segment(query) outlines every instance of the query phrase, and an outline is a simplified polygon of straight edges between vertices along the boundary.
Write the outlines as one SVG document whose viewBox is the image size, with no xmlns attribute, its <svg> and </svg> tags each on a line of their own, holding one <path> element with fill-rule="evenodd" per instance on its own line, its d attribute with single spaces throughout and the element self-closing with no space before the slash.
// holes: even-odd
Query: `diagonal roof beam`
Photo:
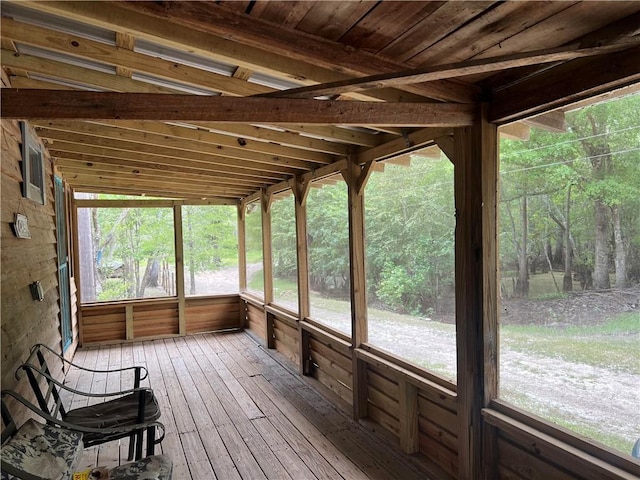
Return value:
<svg viewBox="0 0 640 480">
<path fill-rule="evenodd" d="M 640 38 L 630 38 L 616 40 L 605 44 L 598 42 L 594 45 L 585 47 L 574 45 L 552 49 L 548 49 L 487 58 L 475 59 L 414 69 L 393 73 L 381 74 L 312 86 L 303 87 L 257 95 L 261 97 L 300 98 L 313 98 L 318 96 L 342 94 L 387 87 L 398 87 L 416 83 L 427 82 L 485 73 L 534 65 L 572 60 L 579 58 L 605 54 L 614 52 L 640 45 Z"/>
<path fill-rule="evenodd" d="M 614 53 L 603 58 L 588 58 L 578 59 L 548 70 L 534 77 L 495 92 L 493 100 L 490 105 L 489 120 L 496 123 L 504 123 L 525 118 L 565 106 L 619 88 L 640 82 L 640 46 L 623 51 Z"/>
<path fill-rule="evenodd" d="M 234 123 L 297 124 L 326 124 L 359 125 L 371 123 L 387 126 L 412 126 L 455 127 L 472 125 L 476 112 L 476 106 L 471 104 L 411 103 L 395 103 L 344 101 L 329 101 L 244 97 L 204 96 L 71 91 L 2 89 L 1 100 L 2 117 L 21 119 L 140 120 L 181 121 L 221 121 Z"/>
</svg>

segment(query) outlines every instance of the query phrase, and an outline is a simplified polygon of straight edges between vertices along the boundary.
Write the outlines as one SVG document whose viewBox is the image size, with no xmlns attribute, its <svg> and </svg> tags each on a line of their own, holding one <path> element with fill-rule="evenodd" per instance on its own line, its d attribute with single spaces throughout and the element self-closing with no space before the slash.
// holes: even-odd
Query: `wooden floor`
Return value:
<svg viewBox="0 0 640 480">
<path fill-rule="evenodd" d="M 395 446 L 354 422 L 330 403 L 306 382 L 293 373 L 292 366 L 277 354 L 265 351 L 246 332 L 195 335 L 194 336 L 78 350 L 74 361 L 87 367 L 101 369 L 141 364 L 148 368 L 150 376 L 145 382 L 154 389 L 161 405 L 163 422 L 167 432 L 161 448 L 174 462 L 174 480 L 193 479 L 348 479 L 392 479 L 405 480 L 429 478 L 416 458 L 405 455 Z M 67 384 L 97 393 L 131 387 L 132 379 L 113 374 L 92 376 L 73 368 L 67 375 Z M 126 462 L 127 440 L 86 449 L 81 467 L 85 468 L 97 465 L 110 466 Z M 77 398 L 72 398 L 73 407 L 82 405 Z"/>
</svg>

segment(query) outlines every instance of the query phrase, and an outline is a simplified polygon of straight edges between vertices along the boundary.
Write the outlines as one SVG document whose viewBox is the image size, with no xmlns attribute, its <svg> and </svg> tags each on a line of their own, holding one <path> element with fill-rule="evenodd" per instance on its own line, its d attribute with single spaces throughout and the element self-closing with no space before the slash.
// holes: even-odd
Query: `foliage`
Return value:
<svg viewBox="0 0 640 480">
<path fill-rule="evenodd" d="M 428 314 L 442 309 L 444 299 L 452 294 L 454 278 L 454 230 L 455 226 L 453 188 L 453 165 L 445 158 L 435 159 L 416 155 L 412 157 L 411 166 L 385 165 L 385 172 L 373 172 L 365 191 L 366 240 L 368 292 L 371 302 L 391 309 L 419 314 Z"/>
<path fill-rule="evenodd" d="M 629 280 L 638 282 L 634 272 L 640 273 L 640 256 L 636 255 L 640 240 L 640 127 L 640 94 L 590 106 L 566 114 L 568 130 L 562 134 L 532 127 L 530 139 L 522 141 L 504 139 L 500 142 L 501 157 L 500 262 L 503 270 L 518 270 L 518 256 L 526 254 L 531 273 L 548 270 L 550 264 L 555 270 L 564 268 L 563 249 L 567 248 L 563 236 L 565 223 L 570 220 L 572 270 L 579 277 L 587 277 L 581 282 L 584 288 L 589 288 L 592 273 L 598 262 L 596 252 L 596 223 L 598 218 L 608 223 L 607 227 L 613 236 L 612 208 L 618 208 L 621 213 L 620 233 L 625 244 L 625 252 L 617 252 L 615 244 L 606 237 L 602 246 L 608 253 L 609 261 L 605 260 L 609 272 L 603 272 L 604 277 L 613 271 L 613 257 L 618 254 L 626 260 Z M 528 201 L 527 224 L 529 233 L 526 245 L 522 245 L 521 199 L 526 196 Z M 605 220 L 593 213 L 598 201 L 605 206 Z M 570 200 L 570 219 L 566 218 L 568 192 Z"/>
</svg>

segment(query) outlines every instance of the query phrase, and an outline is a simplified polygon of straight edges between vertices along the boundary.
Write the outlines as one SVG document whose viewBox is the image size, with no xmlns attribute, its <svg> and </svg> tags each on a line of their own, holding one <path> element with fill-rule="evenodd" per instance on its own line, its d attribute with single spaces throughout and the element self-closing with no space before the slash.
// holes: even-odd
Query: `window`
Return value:
<svg viewBox="0 0 640 480">
<path fill-rule="evenodd" d="M 397 159 L 398 164 L 386 163 L 383 171 L 373 172 L 365 188 L 365 215 L 369 343 L 455 382 L 456 367 L 454 257 L 455 253 L 455 218 L 453 165 L 437 148 L 431 147 Z"/>
<path fill-rule="evenodd" d="M 640 276 L 640 94 L 585 107 L 566 114 L 567 132 L 559 133 L 533 128 L 527 141 L 502 140 L 500 178 L 500 233 L 501 303 L 499 373 L 501 398 L 548 420 L 629 455 L 639 433 L 638 386 L 640 382 L 640 312 L 638 305 Z"/>
<path fill-rule="evenodd" d="M 46 173 L 42 148 L 26 122 L 20 122 L 22 135 L 22 154 L 23 196 L 43 205 L 46 203 L 45 180 Z"/>
<path fill-rule="evenodd" d="M 307 197 L 307 223 L 310 287 L 310 313 L 312 318 L 351 336 L 351 329 L 350 279 L 349 272 L 348 206 L 347 186 L 340 175 L 313 184 Z"/>
<path fill-rule="evenodd" d="M 295 203 L 293 194 L 290 190 L 275 195 L 271 207 L 272 241 L 274 296 L 274 302 L 297 313 L 298 307 L 297 262 L 296 236 Z"/>
<path fill-rule="evenodd" d="M 186 296 L 237 293 L 239 289 L 237 223 L 237 210 L 235 206 L 183 206 L 182 210 L 185 292 Z"/>
<path fill-rule="evenodd" d="M 263 260 L 261 203 L 258 201 L 246 205 L 245 221 L 246 247 L 246 259 L 247 291 L 263 299 L 264 293 Z"/>
<path fill-rule="evenodd" d="M 111 301 L 138 298 L 172 296 L 176 295 L 175 270 L 175 254 L 173 208 L 78 208 L 80 270 L 82 302 L 101 301 Z M 80 230 L 89 228 L 89 232 Z"/>
</svg>

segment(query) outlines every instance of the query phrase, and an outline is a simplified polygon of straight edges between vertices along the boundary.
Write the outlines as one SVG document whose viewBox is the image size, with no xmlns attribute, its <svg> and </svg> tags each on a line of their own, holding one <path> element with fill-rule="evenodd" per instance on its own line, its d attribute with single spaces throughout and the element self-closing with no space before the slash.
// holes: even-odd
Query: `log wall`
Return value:
<svg viewBox="0 0 640 480">
<path fill-rule="evenodd" d="M 19 122 L 2 119 L 1 124 L 1 260 L 2 264 L 1 291 L 1 313 L 2 389 L 16 389 L 23 394 L 28 392 L 26 384 L 17 382 L 14 377 L 15 370 L 28 356 L 29 348 L 36 343 L 43 343 L 62 353 L 62 345 L 59 316 L 59 301 L 53 172 L 49 156 L 44 148 L 46 176 L 45 180 L 46 204 L 41 205 L 22 196 L 21 151 L 22 140 Z M 27 215 L 31 239 L 19 239 L 15 236 L 12 227 L 15 213 Z M 41 303 L 32 299 L 29 284 L 40 280 L 44 291 L 44 299 Z M 67 355 L 72 355 L 77 345 L 77 325 L 73 324 L 74 342 L 67 350 Z M 75 307 L 75 288 L 71 288 L 72 321 L 76 320 Z M 54 365 L 55 375 L 62 376 L 62 365 Z M 3 86 L 8 86 L 4 71 L 2 77 Z"/>
</svg>

